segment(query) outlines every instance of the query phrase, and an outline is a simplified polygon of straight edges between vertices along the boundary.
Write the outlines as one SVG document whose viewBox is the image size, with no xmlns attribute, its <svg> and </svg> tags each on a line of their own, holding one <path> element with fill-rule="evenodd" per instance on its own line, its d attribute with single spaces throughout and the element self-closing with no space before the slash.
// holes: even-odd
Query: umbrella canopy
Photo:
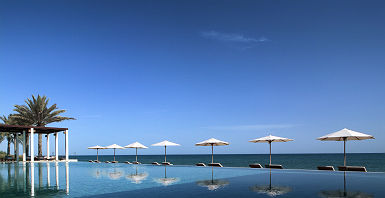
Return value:
<svg viewBox="0 0 385 198">
<path fill-rule="evenodd" d="M 164 141 L 150 145 L 153 146 L 164 146 L 165 150 L 165 162 L 167 162 L 166 157 L 166 147 L 169 146 L 180 146 L 180 144 L 174 143 L 166 140 Z"/>
<path fill-rule="evenodd" d="M 374 139 L 374 137 L 370 135 L 358 132 L 345 128 L 341 130 L 324 136 L 317 138 L 317 140 L 326 141 L 344 141 L 344 166 L 346 166 L 346 141 L 351 140 L 357 140 Z"/>
<path fill-rule="evenodd" d="M 358 132 L 345 128 L 341 130 L 324 136 L 317 138 L 317 140 L 326 141 L 340 141 L 357 140 L 374 139 L 374 137 L 370 135 Z"/>
<path fill-rule="evenodd" d="M 211 146 L 212 148 L 212 164 L 213 162 L 213 146 L 220 146 L 229 145 L 229 143 L 224 141 L 218 140 L 214 138 L 211 138 L 209 139 L 195 144 L 195 146 Z"/>
<path fill-rule="evenodd" d="M 180 144 L 174 143 L 166 140 L 164 141 L 150 145 L 153 146 L 180 146 Z"/>
<path fill-rule="evenodd" d="M 96 146 L 88 147 L 88 149 L 105 149 L 107 148 L 97 145 Z"/>
<path fill-rule="evenodd" d="M 126 148 L 137 148 L 142 149 L 146 149 L 149 147 L 147 147 L 142 144 L 138 142 L 134 142 L 134 143 L 124 146 Z"/>
<path fill-rule="evenodd" d="M 104 147 L 107 149 L 114 149 L 114 162 L 115 160 L 115 150 L 118 149 L 125 149 L 125 148 L 121 146 L 116 144 L 114 144 Z"/>
<path fill-rule="evenodd" d="M 284 142 L 293 141 L 293 139 L 286 138 L 275 136 L 269 135 L 264 137 L 251 140 L 248 142 L 259 143 L 263 143 L 280 142 Z"/>
<path fill-rule="evenodd" d="M 259 143 L 267 143 L 265 142 L 269 143 L 270 149 L 270 165 L 271 163 L 271 143 L 274 142 L 284 142 L 293 141 L 293 139 L 286 138 L 275 136 L 270 135 L 265 137 L 264 137 L 251 140 L 248 142 Z"/>
<path fill-rule="evenodd" d="M 136 163 L 137 161 L 137 152 L 138 148 L 141 149 L 145 149 L 149 148 L 147 147 L 142 144 L 138 142 L 134 142 L 134 143 L 124 146 L 126 148 L 135 148 L 136 150 Z"/>
<path fill-rule="evenodd" d="M 96 149 L 97 151 L 97 162 L 98 160 L 98 150 L 101 149 L 105 149 L 107 148 L 97 145 L 96 146 L 88 147 L 88 149 Z"/>
</svg>

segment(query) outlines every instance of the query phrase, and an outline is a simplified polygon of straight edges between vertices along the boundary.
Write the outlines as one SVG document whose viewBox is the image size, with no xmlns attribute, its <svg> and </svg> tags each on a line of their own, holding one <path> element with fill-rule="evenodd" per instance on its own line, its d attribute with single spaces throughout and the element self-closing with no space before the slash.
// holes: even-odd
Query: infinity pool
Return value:
<svg viewBox="0 0 385 198">
<path fill-rule="evenodd" d="M 385 197 L 385 173 L 328 172 L 324 171 L 252 169 L 246 168 L 223 168 L 180 166 L 164 166 L 92 163 L 85 162 L 69 163 L 50 163 L 18 164 L 14 163 L 0 164 L 0 197 L 24 197 L 28 196 L 45 197 L 124 197 L 132 196 L 137 197 L 230 197 L 236 196 L 241 197 L 347 197 Z"/>
</svg>

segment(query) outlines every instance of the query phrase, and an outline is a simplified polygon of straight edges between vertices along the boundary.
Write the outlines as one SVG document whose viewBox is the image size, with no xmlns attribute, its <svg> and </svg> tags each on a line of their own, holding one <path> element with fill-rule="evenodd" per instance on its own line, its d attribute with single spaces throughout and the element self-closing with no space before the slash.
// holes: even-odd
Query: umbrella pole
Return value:
<svg viewBox="0 0 385 198">
<path fill-rule="evenodd" d="M 344 166 L 346 166 L 346 138 L 344 138 Z"/>
<path fill-rule="evenodd" d="M 98 160 L 98 149 L 96 149 L 97 151 L 97 162 Z"/>
<path fill-rule="evenodd" d="M 136 148 L 136 163 L 137 161 L 137 152 L 138 148 Z"/>
<path fill-rule="evenodd" d="M 115 160 L 115 150 L 117 149 L 114 149 L 114 162 Z"/>
<path fill-rule="evenodd" d="M 163 162 L 167 162 L 166 157 L 166 145 L 165 147 L 165 161 Z"/>
<path fill-rule="evenodd" d="M 270 152 L 270 161 L 269 166 L 271 163 L 271 142 L 269 140 Z"/>
<path fill-rule="evenodd" d="M 213 162 L 213 144 L 211 144 L 212 148 L 212 164 Z"/>
</svg>

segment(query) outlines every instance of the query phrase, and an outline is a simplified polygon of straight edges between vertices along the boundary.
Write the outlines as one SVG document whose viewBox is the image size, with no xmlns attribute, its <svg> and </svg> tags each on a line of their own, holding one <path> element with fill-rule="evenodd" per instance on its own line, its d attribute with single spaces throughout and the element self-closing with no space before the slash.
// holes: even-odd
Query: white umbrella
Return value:
<svg viewBox="0 0 385 198">
<path fill-rule="evenodd" d="M 209 139 L 195 144 L 195 146 L 211 146 L 212 148 L 212 163 L 214 163 L 213 160 L 213 146 L 220 146 L 229 145 L 229 143 L 227 142 L 223 142 L 225 141 L 218 140 L 214 138 L 211 138 Z"/>
<path fill-rule="evenodd" d="M 116 144 L 114 144 L 104 147 L 107 149 L 114 149 L 114 162 L 115 160 L 115 150 L 118 149 L 125 149 L 125 148 Z"/>
<path fill-rule="evenodd" d="M 136 148 L 136 162 L 138 161 L 137 158 L 137 152 L 138 148 L 141 149 L 145 149 L 149 148 L 145 146 L 138 142 L 134 142 L 134 143 L 124 146 L 126 148 Z"/>
<path fill-rule="evenodd" d="M 270 165 L 271 163 L 271 143 L 274 142 L 284 142 L 293 141 L 293 139 L 291 139 L 280 137 L 270 135 L 265 137 L 264 137 L 251 140 L 249 142 L 257 143 L 261 143 L 265 142 L 269 143 L 270 149 Z"/>
<path fill-rule="evenodd" d="M 164 141 L 150 145 L 153 146 L 164 146 L 165 150 L 165 162 L 167 162 L 166 157 L 166 147 L 169 146 L 180 146 L 180 144 L 177 144 L 166 140 Z"/>
<path fill-rule="evenodd" d="M 107 148 L 97 145 L 96 146 L 88 147 L 88 149 L 96 149 L 97 151 L 97 162 L 98 160 L 98 150 L 101 149 L 105 149 Z"/>
<path fill-rule="evenodd" d="M 346 166 L 346 141 L 351 140 L 357 140 L 374 139 L 374 137 L 373 136 L 358 132 L 350 130 L 346 128 L 345 128 L 341 130 L 324 136 L 317 138 L 317 140 L 326 141 L 344 141 L 344 166 Z"/>
</svg>

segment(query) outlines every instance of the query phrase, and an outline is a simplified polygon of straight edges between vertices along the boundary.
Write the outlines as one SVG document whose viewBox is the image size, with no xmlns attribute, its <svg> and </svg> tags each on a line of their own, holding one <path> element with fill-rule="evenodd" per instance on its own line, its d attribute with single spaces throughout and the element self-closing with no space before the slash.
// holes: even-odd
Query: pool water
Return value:
<svg viewBox="0 0 385 198">
<path fill-rule="evenodd" d="M 0 164 L 0 197 L 26 197 L 30 196 L 43 197 L 124 197 L 132 196 L 139 197 L 220 197 L 303 197 L 385 197 L 385 173 L 332 172 L 326 171 L 298 170 L 281 170 L 238 168 L 223 168 L 180 166 L 166 166 L 90 163 L 86 162 L 68 163 L 54 163 L 38 163 L 30 164 L 16 163 Z"/>
</svg>

